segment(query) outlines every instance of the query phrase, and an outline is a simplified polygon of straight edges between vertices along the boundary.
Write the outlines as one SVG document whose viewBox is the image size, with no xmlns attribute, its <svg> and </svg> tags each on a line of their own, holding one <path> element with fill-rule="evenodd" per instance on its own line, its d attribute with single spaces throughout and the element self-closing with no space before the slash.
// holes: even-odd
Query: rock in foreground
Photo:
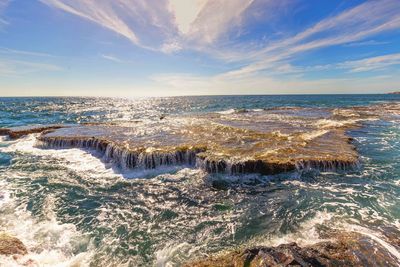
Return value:
<svg viewBox="0 0 400 267">
<path fill-rule="evenodd" d="M 27 254 L 27 249 L 23 243 L 17 238 L 12 236 L 5 233 L 0 233 L 0 255 L 15 255 L 20 254 L 18 255 L 23 255 Z"/>
<path fill-rule="evenodd" d="M 57 129 L 65 127 L 68 127 L 65 125 L 32 125 L 30 126 L 24 126 L 8 128 L 0 128 L 0 136 L 3 135 L 7 135 L 12 139 L 17 139 L 29 134 L 40 133 Z"/>
<path fill-rule="evenodd" d="M 234 251 L 220 256 L 216 256 L 193 262 L 187 263 L 184 267 L 210 267 L 214 266 L 225 267 L 267 267 L 300 266 L 304 267 L 313 266 L 361 266 L 399 266 L 398 259 L 389 252 L 386 248 L 367 237 L 359 234 L 351 233 L 339 237 L 336 242 L 321 242 L 311 246 L 301 247 L 295 243 L 283 244 L 276 247 L 257 247 Z"/>
</svg>

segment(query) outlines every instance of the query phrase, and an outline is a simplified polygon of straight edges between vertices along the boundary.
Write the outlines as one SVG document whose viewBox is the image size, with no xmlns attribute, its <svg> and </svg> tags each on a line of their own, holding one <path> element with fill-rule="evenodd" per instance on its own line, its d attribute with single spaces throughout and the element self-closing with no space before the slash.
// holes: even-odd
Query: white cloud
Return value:
<svg viewBox="0 0 400 267">
<path fill-rule="evenodd" d="M 222 34 L 227 33 L 231 29 L 239 25 L 242 19 L 243 14 L 255 0 L 219 0 L 215 1 L 209 0 L 204 6 L 196 18 L 191 24 L 187 35 L 190 38 L 202 42 L 210 44 L 217 40 Z"/>
<path fill-rule="evenodd" d="M 313 26 L 291 37 L 267 44 L 261 49 L 255 49 L 248 51 L 243 49 L 237 52 L 232 51 L 224 52 L 220 52 L 219 56 L 227 60 L 234 61 L 250 61 L 251 63 L 225 74 L 229 76 L 251 75 L 260 71 L 268 70 L 279 65 L 281 61 L 286 61 L 291 59 L 297 54 L 311 50 L 363 40 L 368 37 L 387 31 L 400 28 L 400 2 L 397 0 L 382 0 L 378 1 L 368 1 L 353 8 L 344 11 L 339 14 L 325 19 L 317 23 Z"/>
<path fill-rule="evenodd" d="M 166 74 L 162 75 L 156 75 L 151 78 L 155 81 L 154 90 L 160 90 L 156 93 L 160 95 L 167 93 L 175 95 L 224 94 L 300 94 L 341 93 L 372 93 L 384 90 L 389 90 L 398 86 L 400 80 L 399 76 L 380 76 L 365 78 L 343 78 L 329 79 L 307 80 L 295 77 L 282 80 L 260 75 L 253 77 L 244 77 L 232 79 L 227 77 L 217 76 L 210 77 L 185 74 Z"/>
<path fill-rule="evenodd" d="M 174 53 L 183 49 L 183 48 L 179 42 L 177 41 L 171 40 L 170 42 L 166 43 L 164 43 L 160 49 L 163 52 L 167 54 L 169 54 Z"/>
<path fill-rule="evenodd" d="M 315 90 L 331 89 L 333 82 L 340 84 L 342 80 L 305 81 L 293 79 L 283 81 L 273 77 L 277 74 L 288 73 L 299 74 L 305 71 L 324 70 L 335 68 L 345 69 L 354 72 L 376 70 L 399 64 L 398 56 L 384 56 L 341 63 L 307 67 L 297 67 L 292 64 L 298 55 L 314 50 L 337 45 L 376 45 L 370 38 L 382 33 L 400 28 L 400 0 L 367 0 L 356 6 L 339 12 L 325 18 L 311 26 L 291 35 L 286 33 L 268 38 L 248 41 L 236 41 L 241 28 L 246 28 L 248 20 L 261 19 L 267 20 L 281 9 L 276 9 L 277 1 L 273 0 L 115 0 L 39 0 L 46 4 L 93 22 L 126 38 L 138 46 L 148 49 L 170 53 L 186 49 L 193 49 L 216 57 L 228 64 L 234 62 L 236 67 L 227 72 L 206 77 L 193 75 L 156 75 L 152 77 L 155 83 L 162 87 L 163 84 L 179 91 L 202 90 L 207 93 L 220 92 L 220 87 L 229 92 L 242 92 L 248 88 L 252 93 L 280 90 L 280 92 L 293 93 L 292 85 L 311 93 Z M 290 7 L 298 1 L 279 1 L 285 7 Z M 103 55 L 103 58 L 117 62 L 119 59 L 109 55 Z M 348 83 L 356 87 L 356 82 L 365 85 L 365 81 L 353 80 Z M 257 13 L 261 6 L 262 15 Z M 295 10 L 290 10 L 289 14 Z"/>
<path fill-rule="evenodd" d="M 338 67 L 343 68 L 350 69 L 351 72 L 362 72 L 374 70 L 381 70 L 391 66 L 398 65 L 400 65 L 400 53 L 395 53 L 397 54 L 391 54 L 380 56 L 367 58 L 359 60 L 352 61 L 348 61 L 341 63 L 337 65 Z"/>
<path fill-rule="evenodd" d="M 107 60 L 112 61 L 118 63 L 124 63 L 124 61 L 112 55 L 103 55 L 105 54 L 101 55 L 101 57 Z"/>
<path fill-rule="evenodd" d="M 3 14 L 5 10 L 8 6 L 10 4 L 11 0 L 0 0 L 0 28 L 3 25 L 9 24 L 8 23 L 5 19 L 1 17 Z"/>
<path fill-rule="evenodd" d="M 184 48 L 191 49 L 197 46 L 209 45 L 218 41 L 220 37 L 241 25 L 246 17 L 246 12 L 255 1 L 262 2 L 268 11 L 268 5 L 277 5 L 271 0 L 153 0 L 79 0 L 39 0 L 45 4 L 90 21 L 110 30 L 128 39 L 136 45 L 148 49 L 169 53 L 178 51 Z"/>
<path fill-rule="evenodd" d="M 170 0 L 170 8 L 174 16 L 176 24 L 182 34 L 187 34 L 192 24 L 195 20 L 201 11 L 204 7 L 208 0 L 196 0 L 192 1 L 184 0 Z"/>
<path fill-rule="evenodd" d="M 0 54 L 11 55 L 31 56 L 48 57 L 54 57 L 53 55 L 45 53 L 36 52 L 20 50 L 12 49 L 4 47 L 0 47 Z"/>
<path fill-rule="evenodd" d="M 239 26 L 247 19 L 255 17 L 263 17 L 268 20 L 269 13 L 279 12 L 276 1 L 268 0 L 117 0 L 39 0 L 46 4 L 91 21 L 123 36 L 137 45 L 148 49 L 161 51 L 169 53 L 178 51 L 182 49 L 194 48 L 198 45 L 204 50 L 204 45 L 213 44 Z M 209 52 L 228 61 L 255 60 L 257 67 L 252 66 L 250 71 L 255 71 L 263 66 L 284 58 L 289 58 L 295 54 L 323 47 L 359 41 L 376 34 L 400 27 L 400 2 L 396 0 L 380 0 L 378 1 L 367 1 L 357 6 L 325 19 L 291 37 L 277 40 L 271 43 L 265 43 L 262 49 L 256 48 L 252 45 L 247 43 L 242 45 L 243 49 L 232 51 L 222 48 Z M 287 7 L 293 5 L 293 2 L 282 1 L 282 5 Z M 251 6 L 264 10 L 262 16 L 257 14 L 258 10 Z"/>
<path fill-rule="evenodd" d="M 29 51 L 12 49 L 4 47 L 0 47 L 0 76 L 19 76 L 30 73 L 39 72 L 47 72 L 60 71 L 63 69 L 57 65 L 43 61 L 52 61 L 57 58 L 51 54 Z"/>
<path fill-rule="evenodd" d="M 118 33 L 132 41 L 134 43 L 139 45 L 139 41 L 136 35 L 129 27 L 119 16 L 113 9 L 113 6 L 105 1 L 78 1 L 46 0 L 42 0 L 42 2 L 81 17 L 92 21 L 101 25 L 102 26 Z"/>
<path fill-rule="evenodd" d="M 308 66 L 296 67 L 289 64 L 283 64 L 278 66 L 278 73 L 301 73 L 319 71 L 323 71 L 336 69 L 340 69 L 345 70 L 351 73 L 363 72 L 372 71 L 384 70 L 391 66 L 400 65 L 400 53 L 394 53 L 380 56 L 370 57 L 357 60 L 351 60 L 343 62 L 338 63 L 334 63 L 323 65 Z"/>
<path fill-rule="evenodd" d="M 107 0 L 39 0 L 43 3 L 56 8 L 91 21 L 120 35 L 128 39 L 138 46 L 152 50 L 157 50 L 164 40 L 169 38 L 176 29 L 172 22 L 172 16 L 168 11 L 168 4 L 166 0 L 115 0 L 111 1 Z"/>
<path fill-rule="evenodd" d="M 0 76 L 19 76 L 31 73 L 40 72 L 49 72 L 60 71 L 63 69 L 62 68 L 58 66 L 53 64 L 33 62 L 29 61 L 18 60 L 0 59 Z"/>
</svg>

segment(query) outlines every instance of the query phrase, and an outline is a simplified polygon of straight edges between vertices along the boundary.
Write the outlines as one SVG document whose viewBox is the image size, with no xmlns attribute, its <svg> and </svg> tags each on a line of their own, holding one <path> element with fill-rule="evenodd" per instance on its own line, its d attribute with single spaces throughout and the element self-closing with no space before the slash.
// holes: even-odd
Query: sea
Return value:
<svg viewBox="0 0 400 267">
<path fill-rule="evenodd" d="M 400 114 L 359 121 L 357 125 L 346 130 L 359 156 L 359 167 L 349 171 L 293 171 L 277 175 L 250 174 L 246 175 L 210 174 L 192 166 L 180 166 L 126 175 L 89 151 L 81 148 L 61 149 L 43 149 L 35 145 L 37 134 L 30 134 L 17 139 L 11 139 L 5 136 L 0 137 L 0 232 L 7 232 L 19 238 L 29 250 L 28 254 L 19 258 L 0 256 L 0 266 L 19 266 L 30 260 L 39 266 L 179 266 L 191 260 L 238 248 L 260 245 L 271 246 L 292 242 L 304 246 L 324 240 L 321 229 L 335 229 L 339 231 L 352 231 L 369 236 L 385 247 L 400 262 L 400 249 L 398 244 L 388 242 L 384 235 L 389 231 L 400 232 Z M 383 105 L 400 105 L 400 95 L 382 94 L 378 95 L 259 95 L 237 96 L 198 96 L 151 98 L 28 97 L 14 98 L 0 98 L 0 128 L 36 125 L 62 124 L 150 122 L 166 117 L 202 116 L 206 114 L 231 114 L 245 110 L 254 111 L 284 108 L 294 112 L 299 109 L 334 110 L 371 107 L 371 112 Z M 226 182 L 222 188 L 212 186 L 209 181 L 212 175 Z"/>
</svg>

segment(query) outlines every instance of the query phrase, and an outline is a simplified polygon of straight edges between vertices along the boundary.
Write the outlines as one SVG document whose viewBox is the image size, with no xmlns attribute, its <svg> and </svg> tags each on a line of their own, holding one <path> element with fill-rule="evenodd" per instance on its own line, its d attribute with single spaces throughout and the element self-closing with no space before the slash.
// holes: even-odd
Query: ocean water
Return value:
<svg viewBox="0 0 400 267">
<path fill-rule="evenodd" d="M 385 234 L 400 231 L 400 116 L 393 114 L 388 117 L 362 121 L 359 126 L 347 130 L 360 156 L 360 168 L 345 172 L 293 172 L 272 176 L 254 174 L 234 176 L 216 173 L 217 178 L 228 181 L 230 185 L 222 189 L 210 186 L 210 175 L 199 169 L 182 166 L 172 166 L 147 172 L 137 172 L 133 175 L 124 175 L 90 151 L 79 149 L 41 149 L 35 146 L 36 134 L 15 140 L 0 136 L 0 231 L 6 231 L 20 238 L 29 249 L 29 254 L 18 259 L 0 256 L 0 266 L 16 266 L 31 259 L 41 266 L 158 266 L 178 266 L 188 260 L 241 246 L 274 245 L 295 241 L 302 245 L 311 244 L 323 239 L 320 234 L 321 227 L 358 232 L 371 236 L 383 245 L 400 261 L 399 246 L 386 241 Z M 0 98 L 0 127 L 12 127 L 39 124 L 73 124 L 89 122 L 112 123 L 151 122 L 165 116 L 198 116 L 215 112 L 229 115 L 235 111 L 280 108 L 308 108 L 322 113 L 326 109 L 350 109 L 354 107 L 372 107 L 383 104 L 400 105 L 400 95 L 293 95 L 289 96 L 209 96 L 131 99 L 95 98 Z"/>
</svg>

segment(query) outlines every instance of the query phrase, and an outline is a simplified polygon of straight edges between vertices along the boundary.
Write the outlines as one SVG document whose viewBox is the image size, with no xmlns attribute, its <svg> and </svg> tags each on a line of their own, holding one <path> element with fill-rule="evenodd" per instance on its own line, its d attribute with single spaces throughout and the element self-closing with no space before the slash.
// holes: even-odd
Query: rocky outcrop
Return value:
<svg viewBox="0 0 400 267">
<path fill-rule="evenodd" d="M 0 233 L 0 255 L 24 255 L 28 253 L 27 249 L 23 243 L 17 238 L 5 233 Z"/>
<path fill-rule="evenodd" d="M 10 137 L 12 139 L 17 139 L 23 136 L 30 134 L 37 133 L 41 133 L 50 131 L 61 128 L 66 127 L 65 125 L 48 125 L 44 126 L 40 125 L 35 125 L 33 126 L 14 127 L 12 128 L 1 128 L 0 131 L 0 135 L 6 135 Z"/>
<path fill-rule="evenodd" d="M 44 148 L 81 148 L 94 150 L 100 154 L 105 161 L 111 162 L 123 169 L 132 169 L 137 168 L 150 169 L 154 169 L 161 166 L 176 165 L 183 165 L 194 166 L 196 163 L 196 155 L 206 150 L 206 148 L 199 146 L 191 146 L 167 147 L 150 151 L 148 149 L 141 147 L 131 148 L 127 147 L 122 143 L 120 144 L 107 139 L 91 137 L 87 138 L 81 137 L 65 137 L 48 137 L 45 135 L 38 137 L 38 146 Z"/>
<path fill-rule="evenodd" d="M 183 165 L 197 167 L 209 173 L 225 173 L 234 175 L 238 174 L 255 173 L 270 175 L 297 170 L 312 169 L 317 169 L 323 171 L 331 171 L 352 170 L 358 167 L 358 158 L 356 155 L 352 157 L 346 157 L 341 155 L 336 158 L 300 158 L 295 160 L 287 158 L 279 159 L 269 158 L 257 159 L 246 157 L 240 160 L 231 160 L 229 155 L 222 157 L 214 157 L 211 149 L 203 145 L 188 145 L 184 144 L 177 146 L 167 146 L 154 149 L 149 149 L 132 145 L 128 145 L 124 142 L 112 141 L 108 138 L 86 137 L 79 136 L 75 137 L 68 137 L 47 135 L 38 136 L 38 147 L 45 148 L 75 148 L 92 149 L 99 153 L 105 161 L 113 163 L 123 169 L 132 169 L 136 168 L 149 169 L 157 168 L 161 166 L 176 165 Z"/>
<path fill-rule="evenodd" d="M 342 116 L 336 120 L 331 115 L 327 115 L 318 110 L 296 108 L 288 109 L 281 108 L 272 110 L 237 112 L 230 114 L 204 114 L 195 116 L 177 117 L 170 116 L 161 120 L 147 122 L 113 123 L 102 124 L 98 123 L 62 126 L 58 125 L 12 128 L 4 131 L 13 139 L 29 133 L 42 133 L 38 138 L 38 148 L 80 148 L 93 150 L 107 162 L 111 163 L 124 170 L 139 169 L 151 169 L 171 165 L 182 165 L 199 168 L 209 173 L 239 174 L 256 173 L 271 175 L 298 170 L 316 169 L 323 171 L 345 171 L 358 168 L 358 155 L 345 131 L 354 124 L 353 120 Z M 320 116 L 327 116 L 323 120 Z"/>
<path fill-rule="evenodd" d="M 4 136 L 9 135 L 10 130 L 7 128 L 0 128 L 0 136 Z"/>
<path fill-rule="evenodd" d="M 305 247 L 301 247 L 295 243 L 284 244 L 274 247 L 256 247 L 239 250 L 197 261 L 190 262 L 185 265 L 187 267 L 210 267 L 214 266 L 225 267 L 271 267 L 298 266 L 306 267 L 315 266 L 327 266 L 331 267 L 344 266 L 399 266 L 398 259 L 389 253 L 384 247 L 365 236 L 354 233 L 346 233 L 338 237 L 336 241 L 322 242 Z"/>
</svg>

